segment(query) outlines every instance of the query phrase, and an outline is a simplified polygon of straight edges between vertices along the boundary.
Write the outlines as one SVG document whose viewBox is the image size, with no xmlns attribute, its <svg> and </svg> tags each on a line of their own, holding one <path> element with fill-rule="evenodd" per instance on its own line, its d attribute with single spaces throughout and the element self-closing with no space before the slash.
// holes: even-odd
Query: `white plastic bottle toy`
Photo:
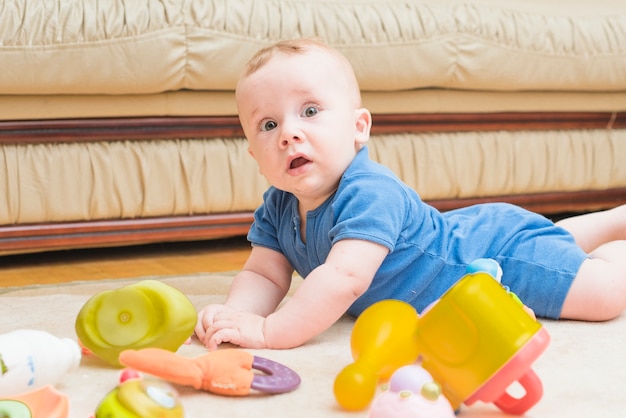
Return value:
<svg viewBox="0 0 626 418">
<path fill-rule="evenodd" d="M 37 389 L 48 384 L 53 385 L 60 381 L 64 374 L 78 367 L 81 360 L 81 350 L 78 343 L 68 338 L 59 338 L 45 331 L 21 329 L 0 335 L 0 397 L 19 394 Z"/>
</svg>

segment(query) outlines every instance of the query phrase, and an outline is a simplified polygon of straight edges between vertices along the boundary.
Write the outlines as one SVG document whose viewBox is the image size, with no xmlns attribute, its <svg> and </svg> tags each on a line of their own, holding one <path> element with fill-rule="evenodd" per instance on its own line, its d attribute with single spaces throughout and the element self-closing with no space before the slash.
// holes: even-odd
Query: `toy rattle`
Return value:
<svg viewBox="0 0 626 418">
<path fill-rule="evenodd" d="M 119 359 L 121 364 L 141 372 L 145 372 L 170 382 L 208 391 L 216 394 L 234 396 L 244 396 L 249 394 L 251 390 L 255 390 L 266 393 L 275 394 L 292 391 L 299 386 L 301 379 L 293 370 L 279 363 L 260 357 L 254 356 L 248 352 L 237 349 L 223 349 L 212 351 L 193 359 L 186 358 L 166 350 L 157 348 L 148 348 L 139 350 L 126 350 L 121 353 Z M 257 374 L 252 370 L 258 370 L 264 374 Z"/>
<path fill-rule="evenodd" d="M 123 350 L 132 348 L 138 349 L 156 346 L 174 352 L 192 335 L 197 319 L 197 313 L 190 300 L 178 290 L 164 283 L 154 280 L 144 280 L 118 289 L 100 292 L 89 299 L 81 309 L 76 319 L 75 328 L 79 340 L 86 349 L 112 366 L 121 367 L 117 357 Z"/>
<path fill-rule="evenodd" d="M 355 322 L 351 344 L 368 344 L 367 348 L 353 349 L 354 363 L 340 372 L 335 381 L 335 395 L 339 404 L 346 409 L 362 409 L 372 400 L 373 389 L 363 390 L 364 383 L 351 385 L 350 381 L 363 381 L 355 378 L 355 364 L 362 363 L 368 367 L 368 375 L 379 373 L 383 368 L 397 366 L 400 357 L 410 365 L 421 355 L 422 365 L 442 386 L 444 394 L 455 410 L 463 403 L 470 406 L 477 401 L 492 402 L 504 412 L 521 415 L 541 399 L 543 392 L 541 382 L 530 366 L 549 344 L 549 335 L 539 322 L 526 312 L 520 302 L 488 273 L 480 268 L 465 275 L 420 317 L 413 308 L 413 318 L 393 314 L 401 303 L 412 309 L 409 305 L 399 301 L 385 300 L 371 306 Z M 524 397 L 516 398 L 507 393 L 508 386 L 517 381 L 525 391 Z M 405 357 L 406 349 L 396 352 L 399 341 L 413 341 L 411 356 Z M 361 352 L 367 352 L 370 360 L 364 362 L 358 357 Z M 370 333 L 369 340 L 363 340 L 361 335 L 366 331 Z M 389 327 L 398 333 L 392 337 L 389 333 Z M 371 378 L 366 385 L 371 386 Z"/>
<path fill-rule="evenodd" d="M 402 366 L 414 363 L 419 355 L 417 341 L 417 314 L 414 308 L 407 303 L 395 300 L 388 300 L 383 303 L 376 303 L 367 308 L 357 319 L 354 325 L 351 336 L 351 351 L 355 362 L 345 367 L 337 376 L 334 383 L 334 394 L 339 404 L 344 408 L 350 410 L 360 410 L 366 407 L 374 396 L 379 380 L 386 381 L 395 370 Z"/>
<path fill-rule="evenodd" d="M 175 389 L 165 382 L 152 378 L 144 378 L 134 370 L 126 369 L 120 375 L 120 381 L 117 387 L 110 391 L 100 402 L 95 413 L 91 418 L 106 418 L 110 417 L 131 418 L 184 418 L 183 409 Z"/>
</svg>

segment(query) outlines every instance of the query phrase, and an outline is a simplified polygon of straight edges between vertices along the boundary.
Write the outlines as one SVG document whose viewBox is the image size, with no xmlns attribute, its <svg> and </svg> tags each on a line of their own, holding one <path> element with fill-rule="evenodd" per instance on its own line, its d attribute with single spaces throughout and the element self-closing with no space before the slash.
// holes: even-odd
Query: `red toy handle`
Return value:
<svg viewBox="0 0 626 418">
<path fill-rule="evenodd" d="M 520 378 L 518 382 L 524 389 L 526 393 L 520 398 L 513 397 L 509 393 L 505 392 L 494 403 L 498 408 L 507 413 L 517 415 L 522 415 L 539 401 L 543 394 L 543 387 L 540 379 L 532 369 L 529 369 L 527 373 Z"/>
</svg>

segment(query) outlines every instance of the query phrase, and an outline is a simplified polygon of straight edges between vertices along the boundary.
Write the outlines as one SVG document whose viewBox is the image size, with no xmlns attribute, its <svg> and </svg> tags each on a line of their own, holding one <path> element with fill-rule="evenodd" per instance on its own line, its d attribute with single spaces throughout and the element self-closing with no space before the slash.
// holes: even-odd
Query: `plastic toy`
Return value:
<svg viewBox="0 0 626 418">
<path fill-rule="evenodd" d="M 466 273 L 469 274 L 481 272 L 487 273 L 493 277 L 500 284 L 503 272 L 499 264 L 494 259 L 484 258 L 479 259 L 475 260 L 467 266 Z M 510 291 L 508 287 L 504 286 L 504 288 L 508 293 L 513 300 L 517 302 L 521 307 L 522 305 L 530 315 L 534 317 L 534 312 L 524 306 L 523 302 L 519 298 L 516 294 Z"/>
<path fill-rule="evenodd" d="M 76 332 L 81 343 L 88 351 L 115 367 L 122 367 L 117 358 L 123 350 L 132 348 L 137 349 L 152 347 L 158 347 L 174 352 L 192 335 L 197 319 L 197 312 L 189 300 L 177 289 L 156 280 L 144 280 L 115 290 L 100 292 L 89 299 L 81 309 L 75 323 Z"/>
<path fill-rule="evenodd" d="M 466 267 L 466 274 L 471 274 L 481 272 L 487 273 L 493 277 L 500 284 L 503 273 L 501 267 L 497 261 L 493 259 L 487 258 L 480 258 L 475 260 Z"/>
<path fill-rule="evenodd" d="M 423 360 L 422 364 L 444 388 L 444 394 L 456 409 L 462 402 L 470 406 L 477 401 L 492 402 L 506 413 L 521 415 L 540 400 L 543 394 L 541 381 L 531 368 L 532 364 L 546 348 L 549 342 L 549 334 L 511 295 L 488 274 L 480 272 L 465 276 L 458 284 L 453 287 L 426 313 L 420 318 L 418 327 L 419 349 Z M 513 382 L 518 382 L 526 393 L 520 398 L 516 398 L 505 392 Z"/>
<path fill-rule="evenodd" d="M 300 385 L 300 377 L 291 369 L 283 365 L 261 357 L 254 356 L 248 352 L 237 349 L 223 349 L 209 352 L 199 357 L 192 359 L 186 358 L 166 350 L 155 348 L 149 348 L 138 350 L 126 350 L 120 354 L 119 361 L 126 366 L 141 372 L 148 373 L 172 383 L 188 386 L 221 395 L 238 396 L 244 396 L 249 394 L 251 390 L 274 394 L 292 391 Z M 254 373 L 254 369 L 263 372 L 263 374 Z"/>
<path fill-rule="evenodd" d="M 419 365 L 410 365 L 399 368 L 391 377 L 388 385 L 374 399 L 371 405 L 369 413 L 369 418 L 454 418 L 455 414 L 449 402 L 442 394 L 440 385 L 434 381 L 428 372 Z"/>
<path fill-rule="evenodd" d="M 363 312 L 355 322 L 351 336 L 351 351 L 355 362 L 349 365 L 340 372 L 334 381 L 334 390 L 335 398 L 342 407 L 348 410 L 360 410 L 366 408 L 374 396 L 379 382 L 387 380 L 395 370 L 402 366 L 414 363 L 418 359 L 417 334 L 417 314 L 414 308 L 404 302 L 392 300 L 388 300 L 371 306 Z"/>
<path fill-rule="evenodd" d="M 79 366 L 81 359 L 81 353 L 80 348 L 76 342 L 68 338 L 59 338 L 45 331 L 21 329 L 0 335 L 0 396 L 9 396 L 29 392 L 47 385 L 55 385 L 68 372 L 74 370 Z"/>
<path fill-rule="evenodd" d="M 59 392 L 49 385 L 46 385 L 38 389 L 13 396 L 6 399 L 0 399 L 0 417 L 7 418 L 67 418 L 69 415 L 69 399 L 63 393 Z"/>
<path fill-rule="evenodd" d="M 107 418 L 111 417 L 122 418 L 184 418 L 184 413 L 176 391 L 173 387 L 165 382 L 151 378 L 142 378 L 140 374 L 132 370 L 124 370 L 120 376 L 120 382 L 118 386 L 107 394 L 99 404 L 95 413 L 95 418 Z"/>
<path fill-rule="evenodd" d="M 421 358 L 423 367 L 442 385 L 444 394 L 455 410 L 463 403 L 470 406 L 477 401 L 492 402 L 505 412 L 512 414 L 522 414 L 539 401 L 543 393 L 541 382 L 530 366 L 545 349 L 549 342 L 549 335 L 539 322 L 526 312 L 520 302 L 488 273 L 478 271 L 466 275 L 434 304 L 419 317 L 413 309 L 415 320 L 406 322 L 397 341 L 391 341 L 387 331 L 381 324 L 398 319 L 392 317 L 372 319 L 367 310 L 356 320 L 355 328 L 369 330 L 375 343 L 371 348 L 392 346 L 401 340 L 405 341 L 415 338 L 414 348 Z M 343 393 L 336 397 L 339 404 L 347 409 L 368 404 L 373 398 L 358 385 L 343 388 Z M 382 301 L 369 308 L 381 315 L 387 312 L 388 307 L 398 305 L 399 301 Z M 512 397 L 507 391 L 508 387 L 517 381 L 526 392 L 521 398 Z M 391 355 L 389 349 L 373 352 L 378 365 Z M 345 379 L 342 375 L 354 365 L 349 365 L 337 377 L 336 381 Z M 345 399 L 349 399 L 359 397 L 359 402 L 346 403 Z"/>
</svg>

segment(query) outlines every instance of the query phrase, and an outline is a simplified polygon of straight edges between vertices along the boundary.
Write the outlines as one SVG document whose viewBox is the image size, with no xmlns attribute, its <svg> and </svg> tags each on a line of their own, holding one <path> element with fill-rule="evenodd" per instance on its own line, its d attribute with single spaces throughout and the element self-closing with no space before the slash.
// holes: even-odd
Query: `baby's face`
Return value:
<svg viewBox="0 0 626 418">
<path fill-rule="evenodd" d="M 334 192 L 342 175 L 363 143 L 368 140 L 370 121 L 369 111 L 360 108 L 358 89 L 351 81 L 351 73 L 346 71 L 345 64 L 327 51 L 312 48 L 304 54 L 290 55 L 278 53 L 266 64 L 254 73 L 241 80 L 237 89 L 237 102 L 241 123 L 249 143 L 249 151 L 256 160 L 262 173 L 273 186 L 295 194 L 304 210 L 310 210 L 318 206 Z"/>
</svg>

